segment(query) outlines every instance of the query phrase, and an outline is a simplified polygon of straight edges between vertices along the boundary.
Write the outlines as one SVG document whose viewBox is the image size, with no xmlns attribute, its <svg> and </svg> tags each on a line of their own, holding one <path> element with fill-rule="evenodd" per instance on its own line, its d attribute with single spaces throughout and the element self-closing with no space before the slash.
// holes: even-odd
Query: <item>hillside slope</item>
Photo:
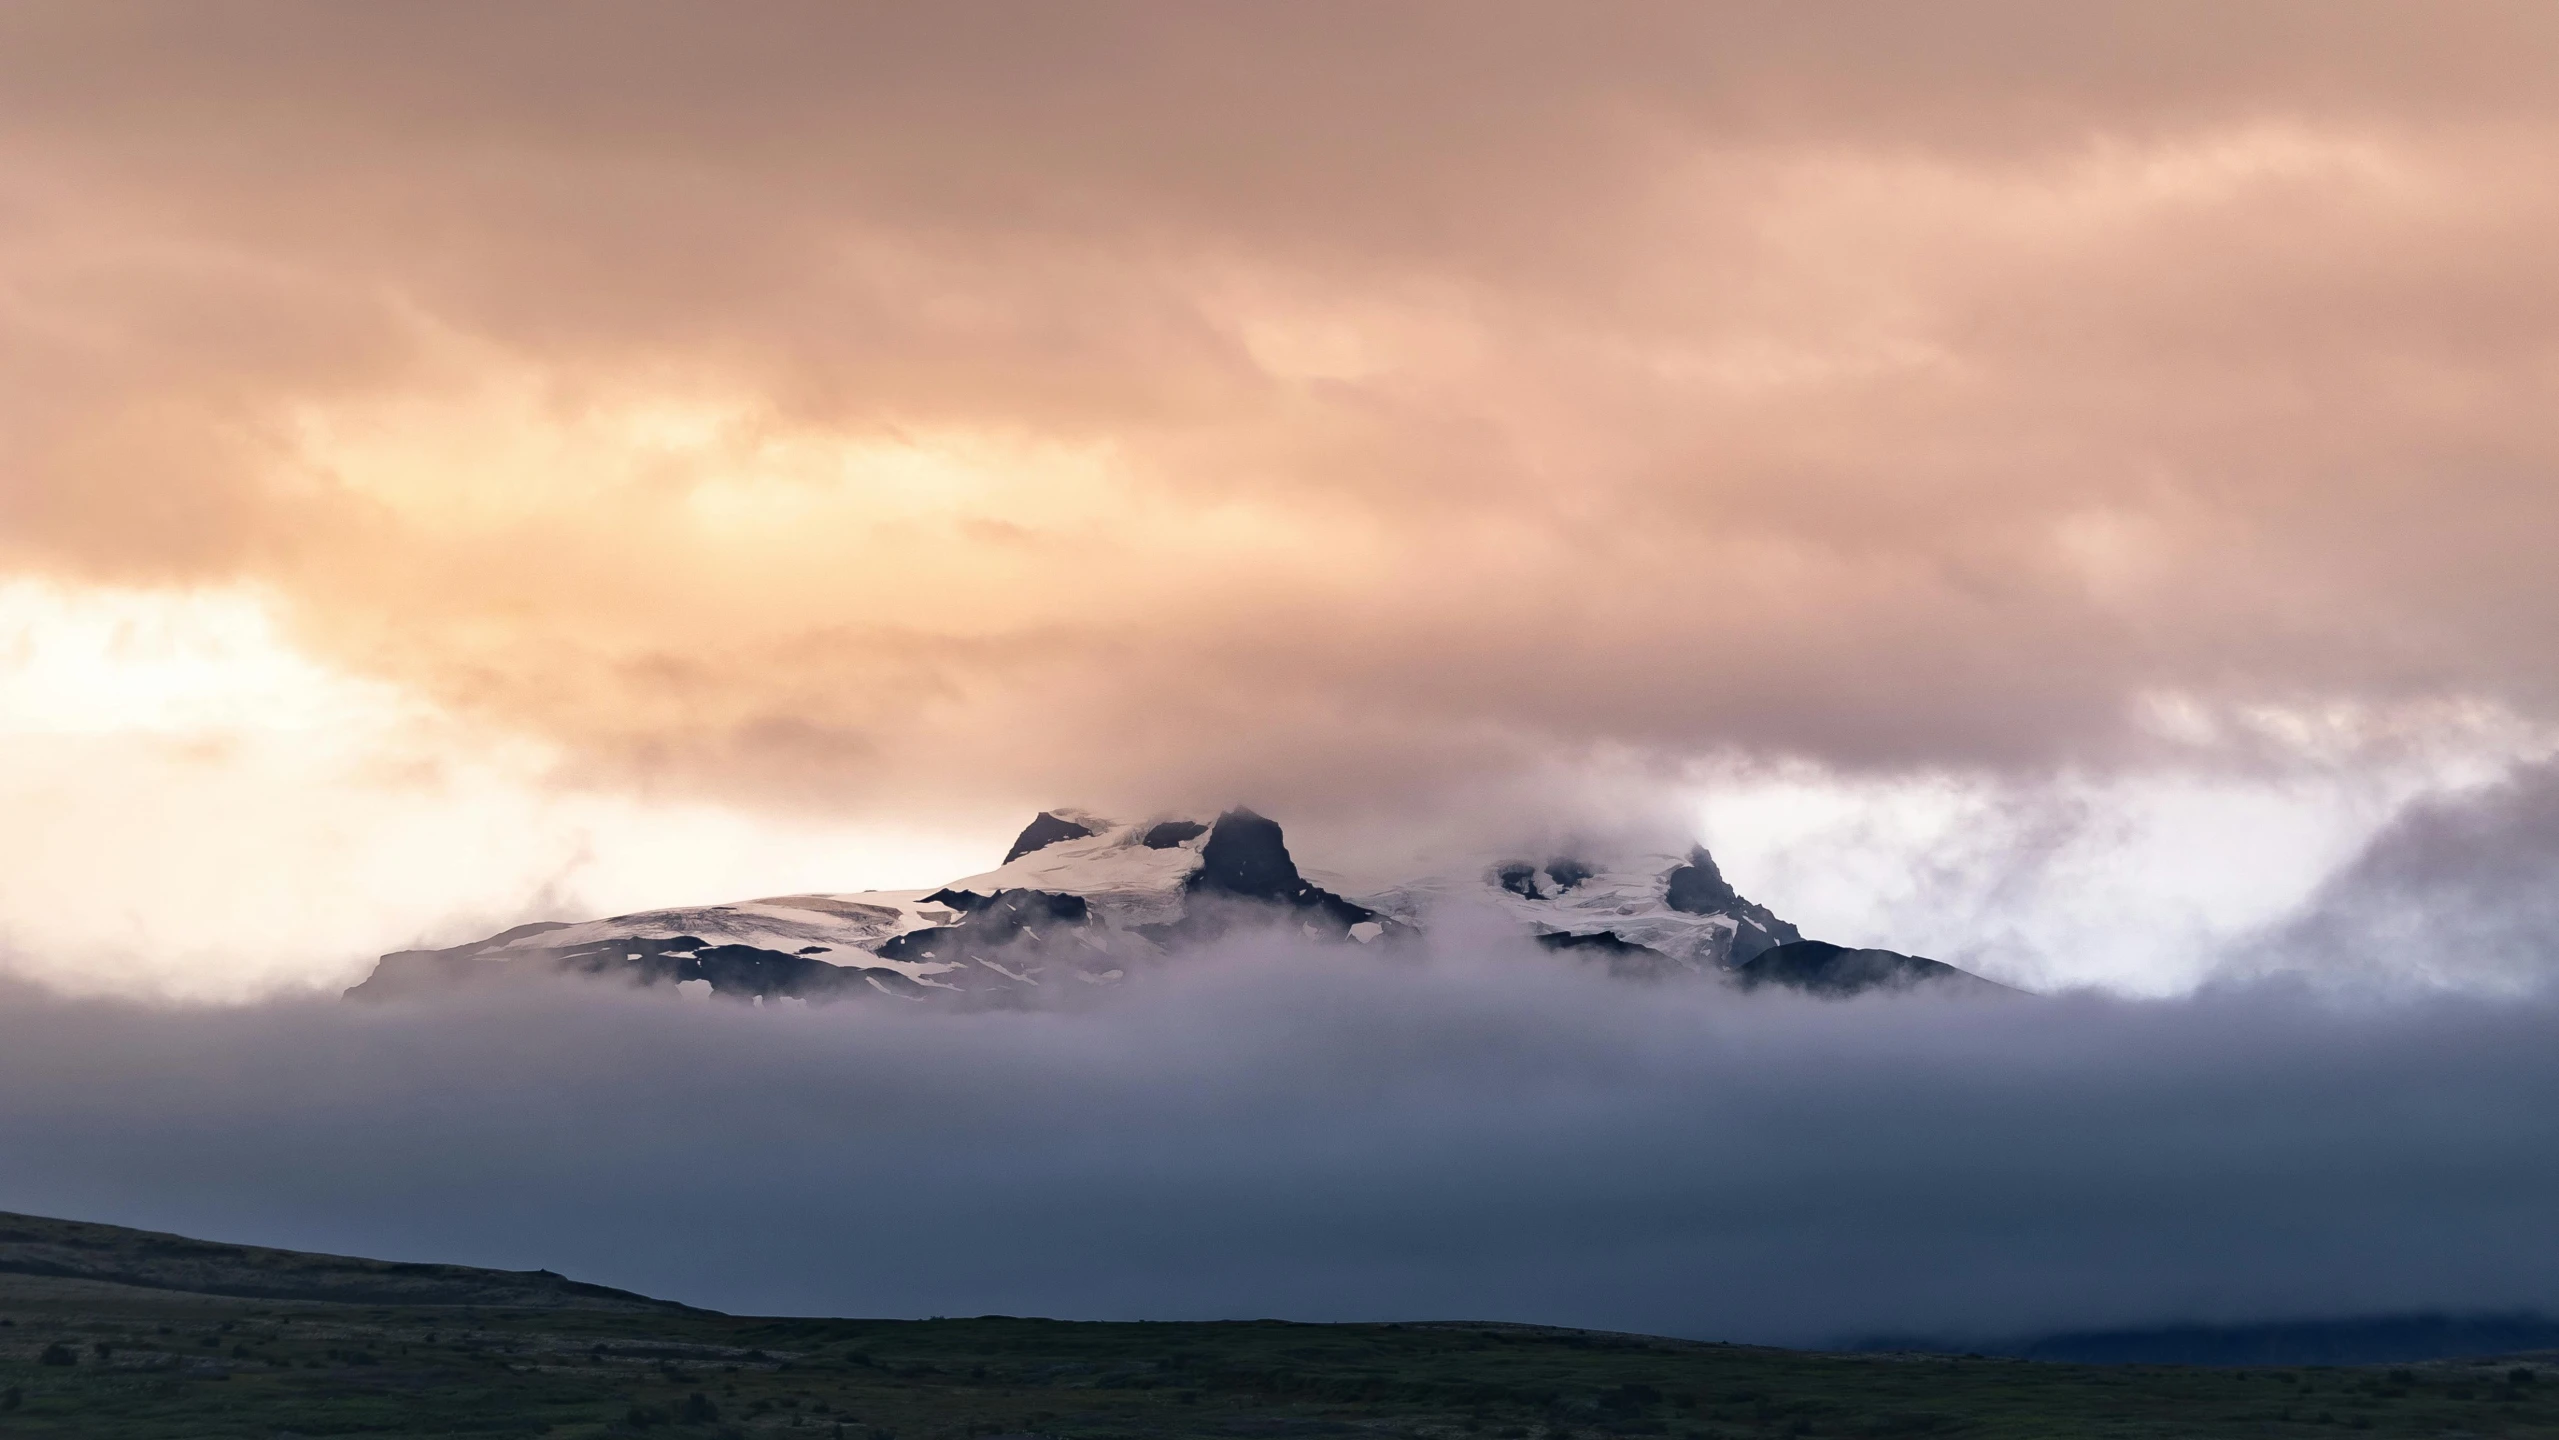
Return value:
<svg viewBox="0 0 2559 1440">
<path fill-rule="evenodd" d="M 1270 1321 L 1079 1323 L 1000 1317 L 923 1321 L 734 1317 L 645 1302 L 485 1305 L 444 1289 L 435 1303 L 255 1299 L 0 1271 L 0 1434 L 15 1440 L 255 1440 L 317 1435 L 627 1437 L 811 1440 L 963 1440 L 991 1436 L 1092 1440 L 1329 1436 L 1459 1440 L 1760 1440 L 1764 1437 L 2189 1437 L 2448 1436 L 2559 1437 L 2559 1371 L 2520 1359 L 2361 1370 L 2096 1367 L 1965 1356 L 1831 1355 L 1483 1321 L 1317 1325 Z M 409 1273 L 491 1277 L 494 1273 L 212 1245 L 199 1273 L 220 1283 L 249 1274 Z M 9 1217 L 41 1245 L 150 1260 L 177 1237 Z"/>
<path fill-rule="evenodd" d="M 0 1212 L 0 1275 L 48 1277 L 234 1298 L 342 1304 L 449 1305 L 660 1310 L 682 1308 L 627 1292 L 572 1281 L 548 1271 L 509 1272 L 450 1265 L 401 1263 L 212 1242 L 115 1226 Z"/>
</svg>

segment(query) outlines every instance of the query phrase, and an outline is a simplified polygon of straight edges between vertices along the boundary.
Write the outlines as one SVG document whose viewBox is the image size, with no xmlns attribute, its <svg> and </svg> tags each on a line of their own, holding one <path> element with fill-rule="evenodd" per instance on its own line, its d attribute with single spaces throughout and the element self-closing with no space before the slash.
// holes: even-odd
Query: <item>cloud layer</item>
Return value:
<svg viewBox="0 0 2559 1440">
<path fill-rule="evenodd" d="M 1857 766 L 2042 766 L 2281 747 L 2301 715 L 2374 745 L 2458 711 L 2548 722 L 2553 353 L 2552 16 L 2536 7 L 1977 5 L 1690 6 L 1093 7 L 1042 15 L 780 5 L 750 24 L 679 7 L 18 6 L 0 31 L 0 520 L 11 565 L 82 578 L 265 586 L 316 655 L 567 746 L 596 777 L 845 811 L 961 794 L 1345 811 L 1593 763 L 1675 766 L 1736 748 Z"/>
<path fill-rule="evenodd" d="M 1540 957 L 1451 951 L 1403 965 L 1313 950 L 1198 954 L 1074 1012 L 918 1015 L 893 1008 L 767 1011 L 611 992 L 491 994 L 431 1008 L 292 1004 L 195 1013 L 17 996 L 0 1009 L 0 1206 L 349 1253 L 539 1267 L 733 1310 L 897 1315 L 1019 1313 L 1090 1317 L 1509 1318 L 1737 1339 L 1812 1342 L 1884 1331 L 1993 1336 L 2065 1326 L 2551 1304 L 2559 1274 L 2546 1216 L 2559 1189 L 2558 1070 L 2546 997 L 2499 1005 L 2452 999 L 2359 1010 L 2265 988 L 2178 1001 L 1808 1002 L 1617 982 Z"/>
</svg>

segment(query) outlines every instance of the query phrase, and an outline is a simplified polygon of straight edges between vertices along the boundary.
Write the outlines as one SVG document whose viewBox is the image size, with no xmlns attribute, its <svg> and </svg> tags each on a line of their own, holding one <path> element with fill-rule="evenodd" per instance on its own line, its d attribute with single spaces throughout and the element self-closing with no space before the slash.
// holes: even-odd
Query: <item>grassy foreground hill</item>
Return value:
<svg viewBox="0 0 2559 1440">
<path fill-rule="evenodd" d="M 902 1440 L 1373 1437 L 1377 1440 L 1582 1440 L 1781 1436 L 2090 1437 L 2559 1436 L 2559 1370 L 2517 1360 L 2372 1369 L 2099 1367 L 1946 1356 L 1830 1355 L 1506 1324 L 1077 1323 L 996 1317 L 925 1321 L 775 1319 L 719 1315 L 534 1273 L 403 1265 L 219 1245 L 111 1227 L 0 1214 L 0 1437 L 128 1437 L 505 1436 Z"/>
</svg>

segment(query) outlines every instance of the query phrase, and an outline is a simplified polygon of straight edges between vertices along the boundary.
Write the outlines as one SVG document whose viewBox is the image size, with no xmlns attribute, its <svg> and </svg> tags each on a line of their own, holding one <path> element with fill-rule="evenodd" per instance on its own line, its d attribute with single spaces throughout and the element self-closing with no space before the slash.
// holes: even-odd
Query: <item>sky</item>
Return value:
<svg viewBox="0 0 2559 1440">
<path fill-rule="evenodd" d="M 76 994 L 239 1001 L 343 986 L 378 952 L 550 918 L 794 891 L 928 884 L 983 868 L 1033 809 L 1068 803 L 1125 815 L 1249 803 L 1284 820 L 1303 860 L 1353 870 L 1429 845 L 1583 826 L 1644 826 L 1708 840 L 1744 891 L 1815 934 L 1936 955 L 2033 987 L 2168 997 L 2273 966 L 2509 991 L 2542 973 L 2525 934 L 2553 751 L 2559 249 L 2559 16 L 2544 4 L 1832 4 L 876 6 L 33 4 L 0 11 L 0 808 L 0 955 L 9 971 Z"/>
</svg>

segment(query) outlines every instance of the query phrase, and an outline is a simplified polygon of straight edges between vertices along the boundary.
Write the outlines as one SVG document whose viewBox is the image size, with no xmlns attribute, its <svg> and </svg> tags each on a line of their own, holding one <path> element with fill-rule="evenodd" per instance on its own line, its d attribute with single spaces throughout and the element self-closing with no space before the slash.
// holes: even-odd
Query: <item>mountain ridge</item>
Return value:
<svg viewBox="0 0 2559 1440">
<path fill-rule="evenodd" d="M 757 1002 L 851 999 L 1021 1005 L 1054 988 L 1112 984 L 1189 946 L 1247 930 L 1278 931 L 1323 944 L 1394 948 L 1421 938 L 1437 916 L 1460 907 L 1493 914 L 1527 942 L 1629 979 L 1714 978 L 1745 992 L 1773 987 L 1827 998 L 1919 990 L 1988 993 L 2007 989 L 1934 959 L 1820 943 L 1734 889 L 1703 845 L 1679 854 L 1607 856 L 1576 848 L 1541 860 L 1501 859 L 1349 896 L 1315 883 L 1299 867 L 1279 823 L 1239 805 L 1208 819 L 1160 815 L 1126 823 L 1071 809 L 1041 810 L 1017 835 L 997 867 L 929 889 L 787 895 L 716 905 L 646 911 L 585 922 L 531 922 L 461 946 L 389 952 L 347 996 L 369 1000 L 503 977 L 566 975 L 685 987 Z"/>
<path fill-rule="evenodd" d="M 1989 1354 L 2047 1363 L 2232 1367 L 2384 1365 L 2559 1351 L 2559 1319 L 2530 1309 L 2494 1312 L 2428 1311 L 2230 1324 L 2181 1324 L 2056 1332 L 1999 1342 L 1954 1342 L 1896 1337 L 1875 1338 L 1841 1348 L 1870 1353 Z"/>
</svg>

